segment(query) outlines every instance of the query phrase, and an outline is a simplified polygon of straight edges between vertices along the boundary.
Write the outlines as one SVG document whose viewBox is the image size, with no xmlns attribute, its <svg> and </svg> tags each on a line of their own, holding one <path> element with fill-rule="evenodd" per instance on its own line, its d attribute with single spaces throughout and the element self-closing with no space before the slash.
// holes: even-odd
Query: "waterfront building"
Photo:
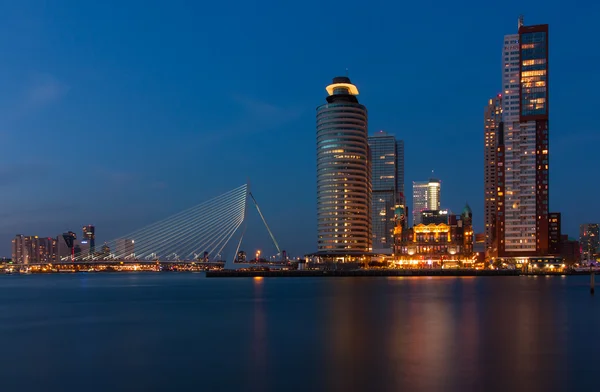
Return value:
<svg viewBox="0 0 600 392">
<path fill-rule="evenodd" d="M 428 182 L 417 181 L 413 181 L 413 190 L 412 194 L 413 198 L 413 202 L 412 213 L 413 217 L 412 222 L 413 226 L 420 224 L 422 219 L 421 214 L 424 211 L 428 209 L 427 202 L 427 192 Z"/>
<path fill-rule="evenodd" d="M 427 266 L 441 266 L 447 263 L 455 263 L 470 264 L 474 263 L 473 254 L 473 242 L 472 211 L 467 204 L 460 215 L 447 215 L 447 221 L 437 223 L 433 222 L 428 224 L 420 223 L 405 231 L 399 240 L 398 252 L 396 258 L 400 264 Z"/>
<path fill-rule="evenodd" d="M 440 201 L 441 183 L 438 179 L 432 178 L 428 181 L 420 182 L 413 182 L 413 227 L 421 223 L 422 223 L 422 212 L 428 210 L 432 211 L 440 209 Z"/>
<path fill-rule="evenodd" d="M 115 245 L 115 257 L 118 259 L 122 259 L 126 260 L 135 258 L 135 241 L 132 239 L 117 239 Z"/>
<path fill-rule="evenodd" d="M 404 165 L 403 143 L 384 131 L 380 131 L 368 138 L 372 175 L 372 196 L 371 215 L 374 253 L 393 253 L 396 205 L 404 205 L 403 199 L 404 177 L 403 169 Z"/>
<path fill-rule="evenodd" d="M 600 259 L 600 226 L 596 223 L 589 223 L 580 225 L 579 240 L 581 248 L 581 256 L 582 260 L 587 261 L 595 261 Z"/>
<path fill-rule="evenodd" d="M 497 137 L 496 231 L 497 249 L 497 257 L 505 259 L 524 259 L 528 257 L 546 257 L 557 249 L 550 249 L 549 210 L 549 131 L 548 122 L 549 118 L 548 53 L 548 25 L 525 26 L 521 17 L 517 34 L 508 35 L 504 37 L 503 66 L 502 125 Z"/>
<path fill-rule="evenodd" d="M 441 223 L 448 224 L 449 216 L 449 210 L 424 210 L 421 214 L 421 223 L 426 225 L 431 224 L 439 224 Z"/>
<path fill-rule="evenodd" d="M 102 260 L 106 260 L 110 258 L 111 256 L 111 250 L 107 243 L 104 243 L 98 256 L 99 259 Z"/>
<path fill-rule="evenodd" d="M 552 255 L 560 255 L 561 251 L 561 240 L 562 236 L 561 229 L 561 213 L 549 213 L 549 248 L 548 253 Z"/>
<path fill-rule="evenodd" d="M 56 260 L 59 261 L 68 259 L 72 260 L 75 256 L 76 248 L 77 243 L 76 242 L 77 238 L 75 232 L 69 231 L 56 237 Z"/>
<path fill-rule="evenodd" d="M 572 264 L 579 263 L 581 259 L 581 253 L 580 242 L 574 239 L 569 238 L 568 235 L 561 235 L 560 256 L 563 263 L 568 264 Z"/>
<path fill-rule="evenodd" d="M 12 241 L 12 259 L 14 263 L 19 264 L 51 263 L 55 260 L 55 244 L 52 238 L 33 236 L 26 236 L 18 234 Z"/>
<path fill-rule="evenodd" d="M 486 255 L 489 256 L 494 253 L 494 249 L 496 237 L 495 231 L 496 227 L 497 196 L 496 153 L 499 132 L 501 134 L 502 120 L 502 94 L 498 94 L 495 98 L 490 99 L 484 113 L 484 236 L 484 246 Z"/>
<path fill-rule="evenodd" d="M 88 254 L 92 256 L 95 252 L 95 226 L 93 225 L 85 225 L 87 226 L 83 226 L 82 233 L 83 231 L 83 236 L 82 238 L 87 242 Z"/>
<path fill-rule="evenodd" d="M 372 251 L 371 206 L 371 172 L 368 139 L 368 130 L 367 109 L 356 99 L 359 93 L 357 88 L 348 77 L 335 77 L 332 84 L 327 86 L 327 103 L 318 107 L 316 119 L 317 143 L 317 256 L 342 261 L 349 261 L 363 257 Z"/>
</svg>

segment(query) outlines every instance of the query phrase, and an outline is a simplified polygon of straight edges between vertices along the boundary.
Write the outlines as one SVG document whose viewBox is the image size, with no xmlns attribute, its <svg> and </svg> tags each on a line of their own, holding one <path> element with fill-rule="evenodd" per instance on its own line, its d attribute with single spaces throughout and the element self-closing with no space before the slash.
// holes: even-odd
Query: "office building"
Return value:
<svg viewBox="0 0 600 392">
<path fill-rule="evenodd" d="M 427 194 L 428 182 L 413 181 L 413 202 L 412 213 L 413 217 L 412 221 L 412 225 L 415 226 L 421 223 L 421 213 L 428 209 L 427 200 Z"/>
<path fill-rule="evenodd" d="M 107 260 L 111 258 L 111 250 L 107 243 L 104 243 L 102 247 L 98 256 L 98 259 L 103 260 Z"/>
<path fill-rule="evenodd" d="M 548 253 L 554 255 L 560 255 L 561 251 L 561 242 L 562 238 L 561 227 L 561 213 L 549 213 L 549 248 Z"/>
<path fill-rule="evenodd" d="M 440 210 L 440 201 L 441 183 L 438 179 L 432 178 L 428 181 L 424 182 L 413 182 L 413 227 L 421 223 L 422 223 L 422 213 L 426 210 Z"/>
<path fill-rule="evenodd" d="M 87 252 L 89 255 L 93 255 L 95 251 L 95 226 L 93 225 L 86 225 L 88 226 L 84 226 L 82 230 L 83 234 L 83 238 L 82 243 L 87 245 L 88 252 Z"/>
<path fill-rule="evenodd" d="M 57 250 L 56 253 L 57 261 L 66 261 L 68 260 L 73 261 L 75 257 L 76 247 L 77 243 L 76 242 L 77 238 L 75 232 L 69 231 L 56 237 Z"/>
<path fill-rule="evenodd" d="M 574 239 L 569 238 L 567 235 L 561 235 L 561 251 L 560 256 L 563 263 L 568 264 L 572 264 L 579 263 L 581 259 L 581 255 L 580 242 Z"/>
<path fill-rule="evenodd" d="M 326 88 L 328 94 L 327 103 L 318 107 L 316 119 L 317 143 L 317 255 L 332 258 L 339 261 L 350 261 L 363 256 L 372 251 L 371 212 L 371 170 L 369 158 L 367 110 L 357 99 L 359 93 L 357 88 L 348 77 L 337 77 Z"/>
<path fill-rule="evenodd" d="M 128 260 L 135 258 L 135 241 L 132 239 L 117 239 L 115 245 L 115 256 L 117 259 Z"/>
<path fill-rule="evenodd" d="M 396 139 L 396 189 L 399 200 L 397 200 L 401 203 L 405 203 L 405 198 L 404 171 L 404 141 L 402 140 Z"/>
<path fill-rule="evenodd" d="M 548 127 L 549 112 L 548 99 L 548 25 L 524 26 L 522 17 L 519 21 L 518 34 L 508 35 L 504 38 L 503 65 L 502 127 L 497 139 L 497 199 L 496 232 L 498 257 L 515 258 L 513 257 L 546 256 L 550 253 L 549 210 L 549 193 L 548 174 L 549 170 Z"/>
<path fill-rule="evenodd" d="M 484 237 L 484 246 L 486 255 L 489 256 L 494 253 L 496 236 L 497 187 L 496 162 L 496 152 L 499 134 L 503 125 L 502 120 L 502 94 L 498 94 L 495 98 L 490 99 L 484 113 Z"/>
<path fill-rule="evenodd" d="M 594 261 L 600 259 L 600 225 L 593 223 L 589 223 L 580 225 L 579 241 L 581 249 L 581 256 L 582 260 L 587 261 Z"/>
<path fill-rule="evenodd" d="M 368 138 L 372 176 L 372 196 L 371 215 L 373 242 L 373 253 L 393 253 L 394 235 L 394 229 L 396 222 L 396 206 L 403 205 L 403 180 L 404 176 L 403 169 L 403 143 L 385 132 L 380 131 Z"/>
</svg>

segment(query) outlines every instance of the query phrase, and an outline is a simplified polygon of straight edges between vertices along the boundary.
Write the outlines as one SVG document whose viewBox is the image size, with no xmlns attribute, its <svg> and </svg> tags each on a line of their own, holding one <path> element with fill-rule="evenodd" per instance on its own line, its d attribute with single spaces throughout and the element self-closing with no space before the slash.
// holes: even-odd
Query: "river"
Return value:
<svg viewBox="0 0 600 392">
<path fill-rule="evenodd" d="M 600 295 L 589 295 L 589 277 L 489 277 L 341 278 L 205 278 L 203 274 L 183 273 L 111 273 L 103 274 L 25 275 L 0 276 L 0 391 L 422 391 L 600 391 Z"/>
</svg>

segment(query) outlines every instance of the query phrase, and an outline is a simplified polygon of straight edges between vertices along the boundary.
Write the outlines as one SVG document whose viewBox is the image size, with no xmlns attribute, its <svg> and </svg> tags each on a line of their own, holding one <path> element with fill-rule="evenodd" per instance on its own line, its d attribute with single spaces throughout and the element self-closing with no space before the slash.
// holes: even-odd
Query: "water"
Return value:
<svg viewBox="0 0 600 392">
<path fill-rule="evenodd" d="M 16 391 L 388 391 L 600 391 L 600 340 L 600 296 L 589 295 L 589 277 L 385 278 L 331 278 L 207 279 L 201 274 L 171 273 L 96 274 L 0 276 L 0 391 Z"/>
</svg>

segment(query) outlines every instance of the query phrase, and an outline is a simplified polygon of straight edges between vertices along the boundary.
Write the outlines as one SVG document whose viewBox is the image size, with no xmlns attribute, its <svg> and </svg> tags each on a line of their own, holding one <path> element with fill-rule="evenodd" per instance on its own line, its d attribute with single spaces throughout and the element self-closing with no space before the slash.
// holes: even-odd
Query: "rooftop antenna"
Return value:
<svg viewBox="0 0 600 392">
<path fill-rule="evenodd" d="M 347 67 L 346 70 L 346 77 L 349 77 L 349 71 Z"/>
<path fill-rule="evenodd" d="M 518 28 L 521 28 L 524 24 L 524 15 L 520 15 L 518 19 Z"/>
</svg>

